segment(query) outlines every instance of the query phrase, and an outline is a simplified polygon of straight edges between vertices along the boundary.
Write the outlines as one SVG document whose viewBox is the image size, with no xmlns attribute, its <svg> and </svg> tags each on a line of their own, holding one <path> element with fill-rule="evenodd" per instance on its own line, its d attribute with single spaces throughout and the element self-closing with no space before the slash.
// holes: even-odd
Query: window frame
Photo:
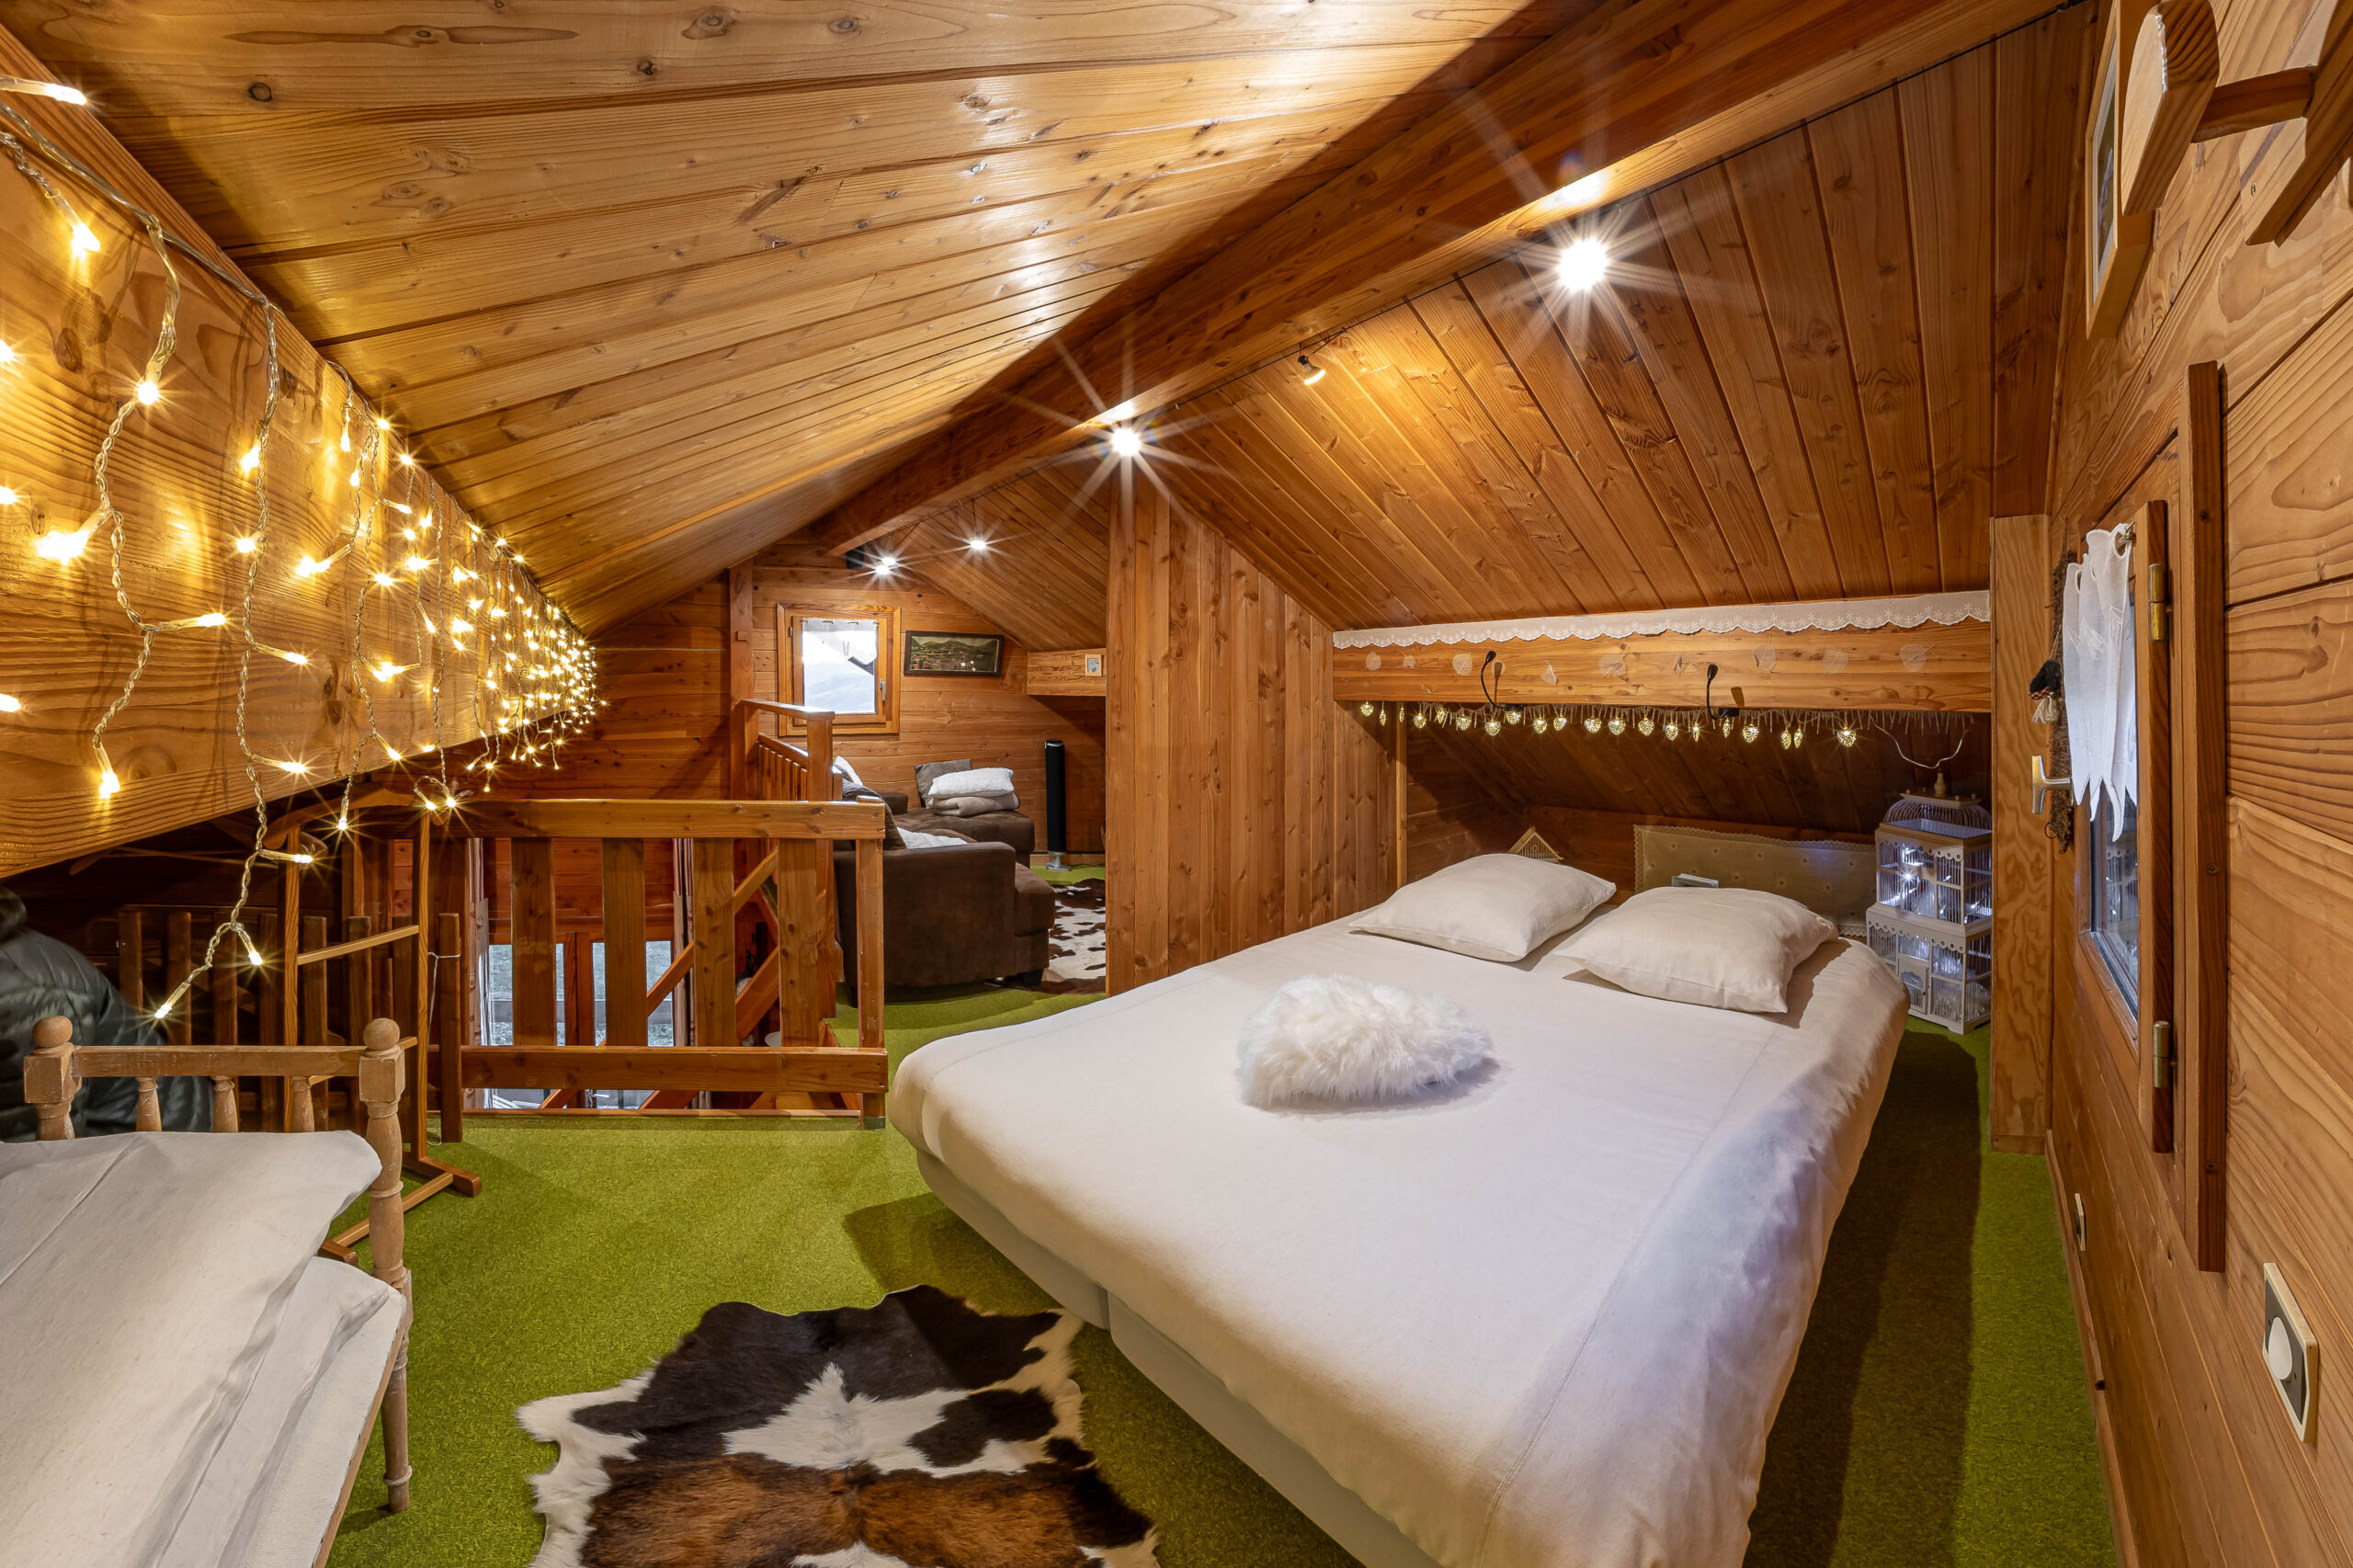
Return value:
<svg viewBox="0 0 2353 1568">
<path fill-rule="evenodd" d="M 2093 928 L 2097 823 L 2089 812 L 2078 812 L 2074 859 L 2074 957 L 2079 991 L 2098 999 L 2086 1015 L 2131 1096 L 2152 1153 L 2169 1154 L 2174 1149 L 2175 1116 L 2171 1052 L 2159 1062 L 2157 1029 L 2171 1027 L 2174 905 L 2172 800 L 2174 766 L 2171 739 L 2169 647 L 2163 624 L 2169 608 L 2163 595 L 2151 593 L 2153 566 L 2160 579 L 2166 574 L 2168 507 L 2163 499 L 2149 499 L 2129 516 L 2135 528 L 2133 598 L 2138 791 L 2135 846 L 2140 895 L 2137 994 L 2125 995 Z M 2098 526 L 2111 527 L 2127 519 L 2112 512 Z"/>
<path fill-rule="evenodd" d="M 877 623 L 877 712 L 872 714 L 835 714 L 834 733 L 897 734 L 900 729 L 901 678 L 898 667 L 903 653 L 900 610 L 896 606 L 867 603 L 835 606 L 779 605 L 777 609 L 779 688 L 790 704 L 806 706 L 803 668 L 798 651 L 801 624 L 808 619 L 871 619 Z M 798 719 L 783 722 L 785 733 L 799 733 L 805 727 Z"/>
</svg>

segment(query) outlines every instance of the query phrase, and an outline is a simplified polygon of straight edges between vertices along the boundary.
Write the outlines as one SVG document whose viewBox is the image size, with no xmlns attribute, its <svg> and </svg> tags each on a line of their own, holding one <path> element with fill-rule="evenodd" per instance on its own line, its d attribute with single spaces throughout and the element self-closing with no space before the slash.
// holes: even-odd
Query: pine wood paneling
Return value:
<svg viewBox="0 0 2353 1568">
<path fill-rule="evenodd" d="M 915 574 L 940 586 L 1034 651 L 1100 647 L 1105 643 L 1108 517 L 1100 485 L 1089 492 L 1079 475 L 1068 469 L 1040 470 L 894 538 L 882 546 Z M 984 551 L 971 548 L 976 539 L 986 542 Z"/>
<path fill-rule="evenodd" d="M 2353 213 L 2325 201 L 2278 246 L 2241 243 L 2302 149 L 2300 126 L 2232 134 L 2200 145 L 2172 181 L 2158 214 L 2151 264 L 2114 338 L 2086 340 L 2070 302 L 2048 484 L 2054 551 L 2125 495 L 2172 499 L 2177 528 L 2193 504 L 2177 435 L 2186 368 L 2209 359 L 2221 365 L 2222 569 L 2230 603 L 2220 651 L 2200 637 L 2176 644 L 2172 656 L 2222 658 L 2227 758 L 2227 1106 L 2219 1145 L 2204 1147 L 2224 1177 L 2221 1270 L 2205 1272 L 2175 1199 L 2186 1174 L 2148 1151 L 2138 1096 L 2091 1027 L 2103 998 L 2083 995 L 2070 965 L 2055 993 L 2052 1152 L 2059 1192 L 2083 1195 L 2094 1240 L 2082 1259 L 2088 1337 L 2104 1367 L 2110 1461 L 2142 1563 L 2353 1564 L 2353 1449 L 2325 1408 L 2313 1444 L 2299 1443 L 2267 1381 L 2259 1349 L 2261 1266 L 2278 1264 L 2329 1353 L 2352 1333 L 2353 1046 L 2345 1034 L 2346 945 L 2353 934 L 2353 798 L 2342 785 L 2353 729 L 2346 715 L 2345 626 L 2353 577 L 2338 539 L 2347 458 L 2338 437 Z M 2312 61 L 2329 9 L 2292 0 L 2237 0 L 2217 8 L 2224 81 Z M 2057 81 L 2057 62 L 2036 63 L 2022 43 L 1997 54 L 1998 125 L 2019 123 Z M 1996 234 L 2014 233 L 2040 198 L 2019 188 L 1997 158 Z M 2065 892 L 2081 844 L 2063 862 L 2053 948 L 2063 964 L 2075 939 Z M 2012 267 L 2011 247 L 1997 237 L 1997 267 Z M 1997 508 L 2011 476 L 1996 473 Z"/>
<path fill-rule="evenodd" d="M 1176 513 L 1154 486 L 1121 484 L 1112 506 L 1108 729 L 1110 768 L 1108 959 L 1110 988 L 1120 991 L 1379 902 L 1393 885 L 1394 779 L 1381 740 L 1331 697 L 1330 631 L 1211 528 Z"/>
<path fill-rule="evenodd" d="M 2053 847 L 2015 759 L 2039 752 L 2050 759 L 2051 730 L 2034 722 L 2029 687 L 2048 655 L 2052 638 L 2047 518 L 2037 517 L 1992 519 L 1995 754 L 2012 764 L 1993 768 L 1991 790 L 1999 918 L 1994 930 L 1996 983 L 1994 998 L 1990 1124 L 1995 1146 L 2021 1153 L 2040 1153 L 2051 1124 L 2051 1066 L 2054 948 L 2052 927 Z"/>
</svg>

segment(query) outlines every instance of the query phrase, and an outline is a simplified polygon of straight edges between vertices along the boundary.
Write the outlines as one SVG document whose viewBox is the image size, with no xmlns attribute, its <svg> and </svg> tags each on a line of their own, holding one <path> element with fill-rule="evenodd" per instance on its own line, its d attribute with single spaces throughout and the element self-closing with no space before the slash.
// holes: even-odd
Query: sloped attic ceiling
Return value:
<svg viewBox="0 0 2353 1568">
<path fill-rule="evenodd" d="M 940 425 L 962 398 L 1125 285 L 1154 288 L 1596 5 L 1589 0 L 1425 6 L 1392 0 L 1131 9 L 1053 0 L 1012 13 L 956 1 L 867 6 L 802 0 L 702 5 L 619 0 L 467 0 L 62 5 L 51 0 L 0 0 L 0 18 L 63 78 L 90 89 L 108 125 L 316 341 L 389 408 L 467 506 L 514 540 L 551 592 L 591 629 L 667 597 L 822 513 L 882 471 L 892 449 Z"/>
</svg>

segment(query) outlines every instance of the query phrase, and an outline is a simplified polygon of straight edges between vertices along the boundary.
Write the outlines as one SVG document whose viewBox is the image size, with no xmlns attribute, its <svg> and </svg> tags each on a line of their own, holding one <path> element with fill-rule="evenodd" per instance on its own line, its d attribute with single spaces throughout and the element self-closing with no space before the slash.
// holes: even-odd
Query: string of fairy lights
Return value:
<svg viewBox="0 0 2353 1568">
<path fill-rule="evenodd" d="M 257 865 L 313 863 L 301 835 L 273 846 L 267 776 L 342 783 L 333 828 L 350 830 L 354 786 L 362 773 L 390 765 L 407 769 L 417 805 L 438 815 L 490 789 L 501 766 L 551 767 L 598 708 L 593 653 L 586 641 L 528 575 L 521 554 L 472 521 L 399 442 L 391 419 L 373 409 L 341 369 L 341 433 L 316 484 L 339 528 L 326 554 L 299 553 L 272 535 L 272 448 L 285 388 L 275 304 L 63 148 L 5 99 L 10 93 L 85 104 L 76 89 L 0 75 L 0 148 L 58 217 L 69 259 L 79 264 L 108 245 L 91 217 L 109 210 L 151 248 L 165 280 L 162 316 L 142 369 L 119 398 L 88 464 L 96 506 L 74 528 L 41 524 L 40 497 L 0 483 L 0 539 L 29 532 L 34 557 L 70 571 L 102 537 L 113 603 L 139 641 L 128 675 L 89 729 L 95 794 L 104 803 L 132 789 L 108 749 L 108 732 L 134 707 L 161 637 L 222 632 L 237 640 L 234 734 L 254 805 L 255 827 L 234 903 L 208 940 L 201 959 L 152 1012 L 167 1019 L 225 949 L 257 969 L 266 961 L 244 919 Z M 163 619 L 144 611 L 125 578 L 130 517 L 116 501 L 111 467 L 119 445 L 172 418 L 169 377 L 178 347 L 183 284 L 175 251 L 227 287 L 256 322 L 264 363 L 259 415 L 234 466 L 251 493 L 252 530 L 228 540 L 233 565 L 243 565 L 236 607 Z M 255 656 L 322 671 L 333 737 L 325 762 L 256 753 L 249 731 Z M 271 586 L 345 596 L 352 612 L 339 647 L 304 650 L 265 640 L 256 629 L 256 599 L 267 574 L 283 574 Z M 469 735 L 483 744 L 454 779 L 442 728 L 449 683 L 471 679 Z M 378 693 L 423 699 L 425 733 L 397 745 L 379 729 Z M 0 375 L 20 358 L 0 334 Z M 23 711 L 22 699 L 0 693 L 0 714 Z M 31 531 L 9 524 L 19 510 L 35 517 Z M 369 608 L 392 608 L 370 631 Z"/>
<path fill-rule="evenodd" d="M 1892 711 L 1772 708 L 1740 709 L 1586 704 L 1526 704 L 1431 701 L 1392 704 L 1368 699 L 1358 703 L 1360 715 L 1380 726 L 1410 724 L 1413 729 L 1482 733 L 1492 739 L 1523 724 L 1533 735 L 1573 739 L 1576 733 L 1615 739 L 1629 734 L 1689 744 L 1735 742 L 1753 744 L 1772 734 L 1783 751 L 1802 751 L 1810 733 L 1824 735 L 1843 748 L 1853 748 L 1866 732 L 1877 730 L 1901 741 L 1890 725 L 1940 735 L 1967 724 L 1962 717 L 1930 711 Z"/>
</svg>

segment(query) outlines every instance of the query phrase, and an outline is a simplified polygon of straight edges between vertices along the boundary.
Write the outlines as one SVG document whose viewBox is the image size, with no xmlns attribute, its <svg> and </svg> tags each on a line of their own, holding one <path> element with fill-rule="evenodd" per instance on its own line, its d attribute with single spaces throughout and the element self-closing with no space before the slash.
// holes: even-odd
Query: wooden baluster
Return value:
<svg viewBox="0 0 2353 1568">
<path fill-rule="evenodd" d="M 329 1044 L 328 977 L 324 962 L 300 966 L 295 985 L 289 991 L 300 1007 L 291 1042 L 305 1044 Z M 286 1078 L 288 1131 L 309 1132 L 322 1125 L 309 1076 L 304 1074 Z M 323 915 L 301 917 L 301 947 L 314 950 L 328 945 L 327 919 Z"/>
<path fill-rule="evenodd" d="M 602 922 L 606 968 L 606 1008 L 604 1043 L 612 1046 L 644 1046 L 647 1042 L 646 1018 L 642 1001 L 645 989 L 645 911 L 644 840 L 631 838 L 602 839 Z"/>
<path fill-rule="evenodd" d="M 340 963 L 345 972 L 341 1035 L 346 1041 L 358 1040 L 369 1021 L 381 1014 L 377 986 L 380 949 L 371 949 L 349 955 Z M 347 915 L 342 922 L 344 941 L 374 935 L 375 921 L 364 915 Z M 331 1099 L 324 1096 L 317 1124 L 323 1128 L 331 1125 Z M 353 1127 L 358 1127 L 361 1116 L 356 1099 L 349 1108 Z"/>
<path fill-rule="evenodd" d="M 70 1140 L 74 1136 L 71 1118 L 72 1104 L 82 1083 L 74 1064 L 74 1051 L 71 1021 L 59 1016 L 37 1020 L 33 1028 L 34 1051 L 26 1059 L 23 1093 L 38 1108 L 40 1141 Z"/>
<path fill-rule="evenodd" d="M 257 1040 L 262 1045 L 290 1043 L 283 1039 L 284 1013 L 281 997 L 286 987 L 285 976 L 290 964 L 279 915 L 272 913 L 262 917 L 260 945 L 265 961 L 256 982 Z M 287 1129 L 282 1079 L 267 1075 L 257 1080 L 258 1130 L 281 1131 Z"/>
<path fill-rule="evenodd" d="M 118 916 L 118 956 L 117 986 L 132 1013 L 145 1012 L 143 914 L 139 910 L 124 909 Z"/>
<path fill-rule="evenodd" d="M 858 895 L 858 924 L 859 1049 L 880 1054 L 886 1051 L 883 1011 L 883 928 L 881 844 L 879 839 L 857 840 L 856 867 Z M 886 1113 L 885 1093 L 879 1091 L 861 1095 L 860 1112 L 867 1128 L 881 1128 Z"/>
<path fill-rule="evenodd" d="M 806 721 L 807 741 L 807 773 L 806 789 L 798 798 L 805 800 L 829 801 L 838 798 L 837 780 L 833 772 L 835 757 L 834 736 L 834 715 L 828 712 L 809 715 Z"/>
<path fill-rule="evenodd" d="M 216 1074 L 210 1077 L 213 1092 L 211 1128 L 216 1132 L 233 1133 L 239 1131 L 238 1080 L 235 1076 Z"/>
<path fill-rule="evenodd" d="M 160 1131 L 162 1128 L 157 1079 L 153 1076 L 139 1076 L 134 1079 L 137 1094 L 134 1130 L 140 1131 Z"/>
<path fill-rule="evenodd" d="M 464 1104 L 462 1049 L 467 1040 L 464 984 L 469 973 L 464 961 L 464 920 L 458 913 L 443 913 L 437 919 L 438 937 L 434 946 L 440 955 L 436 979 L 435 1067 L 442 1142 L 455 1142 L 462 1140 Z"/>
<path fill-rule="evenodd" d="M 692 1045 L 701 1048 L 730 1047 L 740 1043 L 735 1009 L 737 966 L 734 938 L 735 926 L 733 844 L 733 839 L 693 839 L 689 847 L 691 901 L 695 949 L 691 976 L 693 1028 Z"/>
<path fill-rule="evenodd" d="M 378 1177 L 368 1192 L 372 1275 L 413 1302 L 413 1282 L 404 1261 L 404 1213 L 403 1206 L 402 1148 L 398 1121 L 403 1075 L 399 1029 L 391 1020 L 379 1018 L 367 1024 L 357 1092 L 365 1112 L 367 1139 L 381 1162 Z M 401 1512 L 409 1507 L 412 1477 L 407 1425 L 407 1330 L 403 1328 L 381 1406 L 384 1444 L 389 1511 Z"/>
<path fill-rule="evenodd" d="M 239 967 L 244 962 L 244 948 L 233 936 L 219 956 L 221 960 L 210 969 L 208 978 L 208 994 L 210 1003 L 210 1043 L 222 1046 L 239 1044 L 239 1017 L 242 987 Z"/>
<path fill-rule="evenodd" d="M 278 918 L 283 939 L 279 1009 L 280 1024 L 279 1041 L 289 1044 L 304 1043 L 299 1010 L 301 991 L 297 954 L 306 937 L 301 915 L 300 866 L 287 863 L 281 892 L 281 906 Z M 324 1038 L 309 1043 L 324 1043 Z M 292 838 L 299 845 L 299 832 Z"/>
<path fill-rule="evenodd" d="M 544 838 L 517 838 L 510 841 L 510 892 L 512 1003 L 512 1040 L 517 1047 L 549 1047 L 555 1046 L 558 997 L 555 950 L 557 934 L 551 841 Z"/>
<path fill-rule="evenodd" d="M 433 1049 L 434 963 L 431 956 L 437 926 L 433 915 L 433 846 L 430 812 L 419 814 L 411 855 L 410 874 L 410 918 L 419 935 L 409 946 L 412 961 L 409 985 L 405 988 L 407 1022 L 417 1041 L 413 1063 L 404 1065 L 404 1096 L 402 1124 L 404 1137 L 410 1150 L 422 1156 L 426 1147 L 427 1063 Z"/>
<path fill-rule="evenodd" d="M 175 994 L 189 976 L 193 963 L 192 915 L 188 910 L 169 912 L 165 925 L 165 994 L 167 998 Z M 193 1043 L 193 1017 L 195 1009 L 191 998 L 182 997 L 165 1022 L 165 1038 L 171 1044 L 184 1046 Z"/>
</svg>

